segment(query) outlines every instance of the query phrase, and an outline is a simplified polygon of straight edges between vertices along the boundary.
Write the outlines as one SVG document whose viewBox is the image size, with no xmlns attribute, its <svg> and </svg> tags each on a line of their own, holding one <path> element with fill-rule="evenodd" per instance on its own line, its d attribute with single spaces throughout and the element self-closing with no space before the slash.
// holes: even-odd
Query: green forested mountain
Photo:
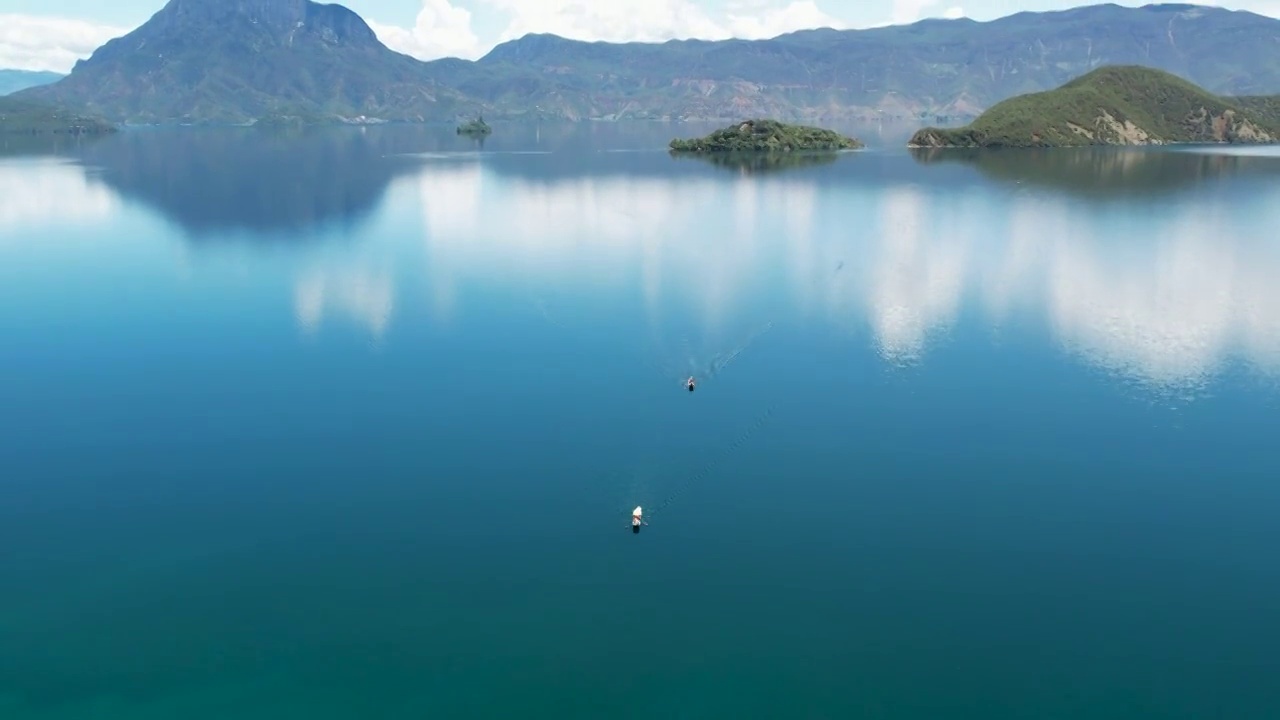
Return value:
<svg viewBox="0 0 1280 720">
<path fill-rule="evenodd" d="M 1268 143 L 1280 140 L 1280 123 L 1270 111 L 1267 98 L 1252 97 L 1242 103 L 1216 96 L 1191 83 L 1163 71 L 1137 66 L 1111 66 L 1090 72 L 1053 90 L 1016 96 L 995 105 L 966 127 L 946 129 L 926 128 L 916 133 L 910 144 L 917 147 L 1036 147 L 1102 145 L 1135 145 L 1201 142 Z"/>
</svg>

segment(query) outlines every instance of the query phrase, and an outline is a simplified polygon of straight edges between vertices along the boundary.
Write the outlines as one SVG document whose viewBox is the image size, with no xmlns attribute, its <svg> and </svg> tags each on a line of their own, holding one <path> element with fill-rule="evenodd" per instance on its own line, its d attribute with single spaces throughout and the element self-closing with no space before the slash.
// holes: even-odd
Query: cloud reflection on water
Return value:
<svg viewBox="0 0 1280 720">
<path fill-rule="evenodd" d="M 12 231 L 24 226 L 39 226 L 95 223 L 107 218 L 120 206 L 117 196 L 89 177 L 83 168 L 67 161 L 41 159 L 37 160 L 10 160 L 0 164 L 0 231 Z"/>
<path fill-rule="evenodd" d="M 459 284 L 480 275 L 506 279 L 534 276 L 542 286 L 612 286 L 638 280 L 651 309 L 661 295 L 679 294 L 696 317 L 713 328 L 748 289 L 740 281 L 758 268 L 762 234 L 751 216 L 761 202 L 775 213 L 798 198 L 780 193 L 765 198 L 752 180 L 725 183 L 712 177 L 680 182 L 643 177 L 573 178 L 547 182 L 501 177 L 485 172 L 480 162 L 448 162 L 425 169 L 416 180 L 421 209 L 428 279 L 439 302 L 453 303 Z M 722 221 L 720 227 L 690 236 L 689 229 L 702 226 L 707 218 Z M 742 214 L 724 215 L 725 208 L 740 208 Z"/>
<path fill-rule="evenodd" d="M 357 237 L 322 264 L 303 249 L 292 303 L 299 328 L 312 333 L 335 314 L 356 321 L 378 339 L 388 331 L 398 302 L 390 254 L 421 256 L 430 308 L 440 322 L 452 318 L 468 284 L 491 282 L 567 292 L 635 287 L 651 327 L 663 323 L 663 308 L 674 304 L 717 347 L 763 321 L 782 283 L 784 312 L 842 328 L 864 327 L 878 353 L 891 364 L 927 361 L 929 354 L 966 312 L 992 329 L 1023 317 L 1034 320 L 1070 354 L 1109 372 L 1156 386 L 1201 387 L 1227 364 L 1239 361 L 1268 374 L 1280 370 L 1280 249 L 1273 240 L 1280 218 L 1271 177 L 1242 158 L 1188 158 L 1207 187 L 1177 195 L 1150 193 L 1098 201 L 1061 185 L 1106 172 L 1142 178 L 1176 172 L 1181 161 L 1157 154 L 1109 155 L 1098 160 L 1053 156 L 1051 164 L 1031 168 L 1053 178 L 1032 181 L 1009 156 L 985 160 L 979 171 L 1005 185 L 937 181 L 940 163 L 930 162 L 861 170 L 874 156 L 844 158 L 831 165 L 759 176 L 701 170 L 694 164 L 648 158 L 645 172 L 577 172 L 560 165 L 522 174 L 520 163 L 497 164 L 481 155 L 427 162 L 393 181 L 390 198 L 415 205 L 422 239 L 396 251 L 372 237 Z M 85 168 L 57 160 L 0 162 L 0 236 L 25 227 L 108 221 L 122 210 L 121 198 Z M 1228 182 L 1235 172 L 1251 174 L 1234 185 Z"/>
<path fill-rule="evenodd" d="M 1280 226 L 1280 207 L 1259 204 L 1225 205 L 1218 200 L 1174 204 L 1151 200 L 1126 216 L 1061 193 L 1015 192 L 994 201 L 990 192 L 964 190 L 897 183 L 882 187 L 826 188 L 814 178 L 783 177 L 755 178 L 589 176 L 571 179 L 539 180 L 492 173 L 481 162 L 429 165 L 416 179 L 422 203 L 424 241 L 434 282 L 451 289 L 480 275 L 530 278 L 549 286 L 638 283 L 652 320 L 659 297 L 689 307 L 712 335 L 780 271 L 791 305 L 843 326 L 851 313 L 860 313 L 880 355 L 892 363 L 924 361 L 935 341 L 955 326 L 970 295 L 982 322 L 995 328 L 1019 314 L 1038 318 L 1068 352 L 1100 368 L 1152 386 L 1197 386 L 1230 361 L 1241 360 L 1264 372 L 1280 370 L 1280 285 L 1267 280 L 1280 274 L 1280 251 L 1268 246 L 1258 228 Z"/>
<path fill-rule="evenodd" d="M 938 210 L 920 190 L 908 187 L 886 189 L 880 205 L 880 223 L 868 254 L 874 277 L 867 289 L 869 321 L 881 355 L 887 360 L 897 363 L 918 362 L 926 351 L 930 337 L 949 328 L 958 316 L 964 287 L 967 258 L 971 251 L 962 227 L 950 225 L 951 218 L 938 216 Z"/>
<path fill-rule="evenodd" d="M 1157 386 L 1201 386 L 1228 360 L 1242 360 L 1265 372 L 1280 369 L 1276 338 L 1280 335 L 1280 286 L 1269 281 L 1280 268 L 1280 255 L 1243 229 L 1233 228 L 1233 218 L 1226 214 L 1207 215 L 1203 206 L 1166 216 L 1152 231 L 1157 240 L 1143 242 L 1141 252 L 1122 252 L 1097 238 L 1071 233 L 1067 221 L 1044 225 L 1042 270 L 1048 305 L 1048 318 L 1060 343 L 1096 365 Z"/>
<path fill-rule="evenodd" d="M 338 314 L 355 321 L 367 329 L 376 341 L 381 339 L 390 323 L 394 305 L 394 284 L 388 271 L 360 267 L 351 269 L 315 269 L 305 274 L 297 281 L 294 297 L 295 314 L 300 327 L 309 334 L 317 332 L 327 315 Z"/>
</svg>

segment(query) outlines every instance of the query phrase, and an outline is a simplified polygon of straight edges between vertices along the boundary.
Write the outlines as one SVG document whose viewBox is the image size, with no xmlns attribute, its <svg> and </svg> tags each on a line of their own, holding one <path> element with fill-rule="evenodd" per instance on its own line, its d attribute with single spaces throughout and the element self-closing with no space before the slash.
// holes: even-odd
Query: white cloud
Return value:
<svg viewBox="0 0 1280 720">
<path fill-rule="evenodd" d="M 0 68 L 68 72 L 78 59 L 86 58 L 106 41 L 127 33 L 129 29 L 68 18 L 14 14 L 0 14 Z"/>
<path fill-rule="evenodd" d="M 1205 1 L 1198 4 L 1224 7 L 1228 9 L 1249 11 L 1255 13 L 1272 17 L 1280 17 L 1280 0 L 1246 0 L 1242 2 L 1221 2 Z"/>
<path fill-rule="evenodd" d="M 467 9 L 453 6 L 448 0 L 424 0 L 413 27 L 408 29 L 392 25 L 385 25 L 369 19 L 368 23 L 382 42 L 392 49 L 425 60 L 449 57 L 476 59 L 486 51 L 471 27 L 471 13 Z"/>
<path fill-rule="evenodd" d="M 937 0 L 894 0 L 891 18 L 892 24 L 907 24 L 924 18 L 927 10 L 937 4 Z"/>
<path fill-rule="evenodd" d="M 959 6 L 951 6 L 940 12 L 937 9 L 941 0 L 894 0 L 891 24 L 909 24 L 927 18 L 935 18 L 958 19 L 966 16 L 964 9 Z"/>
<path fill-rule="evenodd" d="M 574 39 L 618 42 L 631 41 L 657 42 L 675 38 L 728 38 L 728 31 L 722 24 L 714 22 L 698 5 L 688 0 L 612 0 L 608 2 L 593 0 L 482 0 L 510 17 L 498 42 L 517 38 L 529 33 L 550 33 Z"/>
<path fill-rule="evenodd" d="M 384 43 L 396 50 L 425 60 L 447 56 L 478 58 L 495 45 L 531 33 L 549 33 L 577 40 L 620 42 L 660 42 L 673 39 L 767 38 L 799 30 L 821 27 L 845 27 L 845 23 L 821 10 L 813 0 L 753 0 L 733 3 L 722 13 L 710 13 L 692 0 L 502 0 L 478 0 L 505 17 L 500 35 L 481 41 L 475 33 L 470 12 L 445 0 L 425 0 L 413 29 L 370 23 Z"/>
<path fill-rule="evenodd" d="M 800 30 L 826 27 L 841 29 L 846 27 L 842 21 L 822 11 L 814 2 L 807 0 L 792 2 L 783 7 L 767 7 L 759 8 L 756 13 L 747 15 L 731 13 L 728 17 L 729 32 L 735 37 L 754 39 L 768 38 Z"/>
</svg>

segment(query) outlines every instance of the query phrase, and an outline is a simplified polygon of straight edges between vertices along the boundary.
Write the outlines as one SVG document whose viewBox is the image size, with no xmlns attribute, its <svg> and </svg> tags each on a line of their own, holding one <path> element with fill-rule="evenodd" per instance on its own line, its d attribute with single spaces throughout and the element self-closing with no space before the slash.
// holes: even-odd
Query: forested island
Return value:
<svg viewBox="0 0 1280 720">
<path fill-rule="evenodd" d="M 669 146 L 671 153 L 705 154 L 710 153 L 773 153 L 831 151 L 858 149 L 864 146 L 859 140 L 841 135 L 833 131 L 804 125 L 794 125 L 766 119 L 751 119 L 715 131 L 705 137 L 688 139 L 673 139 Z"/>
<path fill-rule="evenodd" d="M 469 122 L 458 126 L 455 133 L 472 136 L 488 136 L 492 131 L 491 127 L 485 123 L 482 116 L 478 116 L 475 120 Z"/>
<path fill-rule="evenodd" d="M 913 135 L 909 147 L 1049 147 L 1105 145 L 1158 145 L 1176 143 L 1273 143 L 1280 139 L 1280 103 L 1273 97 L 1229 98 L 1217 96 L 1172 74 L 1142 66 L 1107 66 L 1088 73 L 1053 90 L 1017 96 L 994 105 L 967 126 L 956 128 L 924 128 Z"/>
</svg>

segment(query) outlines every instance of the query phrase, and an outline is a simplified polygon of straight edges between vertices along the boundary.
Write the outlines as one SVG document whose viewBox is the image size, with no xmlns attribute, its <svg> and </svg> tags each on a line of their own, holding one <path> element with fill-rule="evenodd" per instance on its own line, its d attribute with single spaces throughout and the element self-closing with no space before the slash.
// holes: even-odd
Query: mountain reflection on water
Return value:
<svg viewBox="0 0 1280 720">
<path fill-rule="evenodd" d="M 1114 148 L 1010 148 L 1006 149 L 924 148 L 911 150 L 912 156 L 923 165 L 957 164 L 970 166 L 987 177 L 1004 182 L 1021 183 L 1101 200 L 1139 196 L 1158 196 L 1189 189 L 1200 192 L 1224 187 L 1213 182 L 1232 179 L 1276 177 L 1280 170 L 1280 159 L 1259 155 L 1199 152 L 1182 152 L 1165 148 Z"/>
<path fill-rule="evenodd" d="M 353 130 L 228 128 L 191 130 L 156 129 L 124 132 L 84 148 L 82 162 L 97 169 L 103 182 L 126 199 L 144 202 L 177 224 L 192 238 L 206 238 L 228 230 L 247 230 L 288 240 L 307 236 L 303 231 L 330 223 L 351 227 L 374 210 L 393 177 L 412 170 L 412 164 L 386 157 L 386 136 Z"/>
</svg>

